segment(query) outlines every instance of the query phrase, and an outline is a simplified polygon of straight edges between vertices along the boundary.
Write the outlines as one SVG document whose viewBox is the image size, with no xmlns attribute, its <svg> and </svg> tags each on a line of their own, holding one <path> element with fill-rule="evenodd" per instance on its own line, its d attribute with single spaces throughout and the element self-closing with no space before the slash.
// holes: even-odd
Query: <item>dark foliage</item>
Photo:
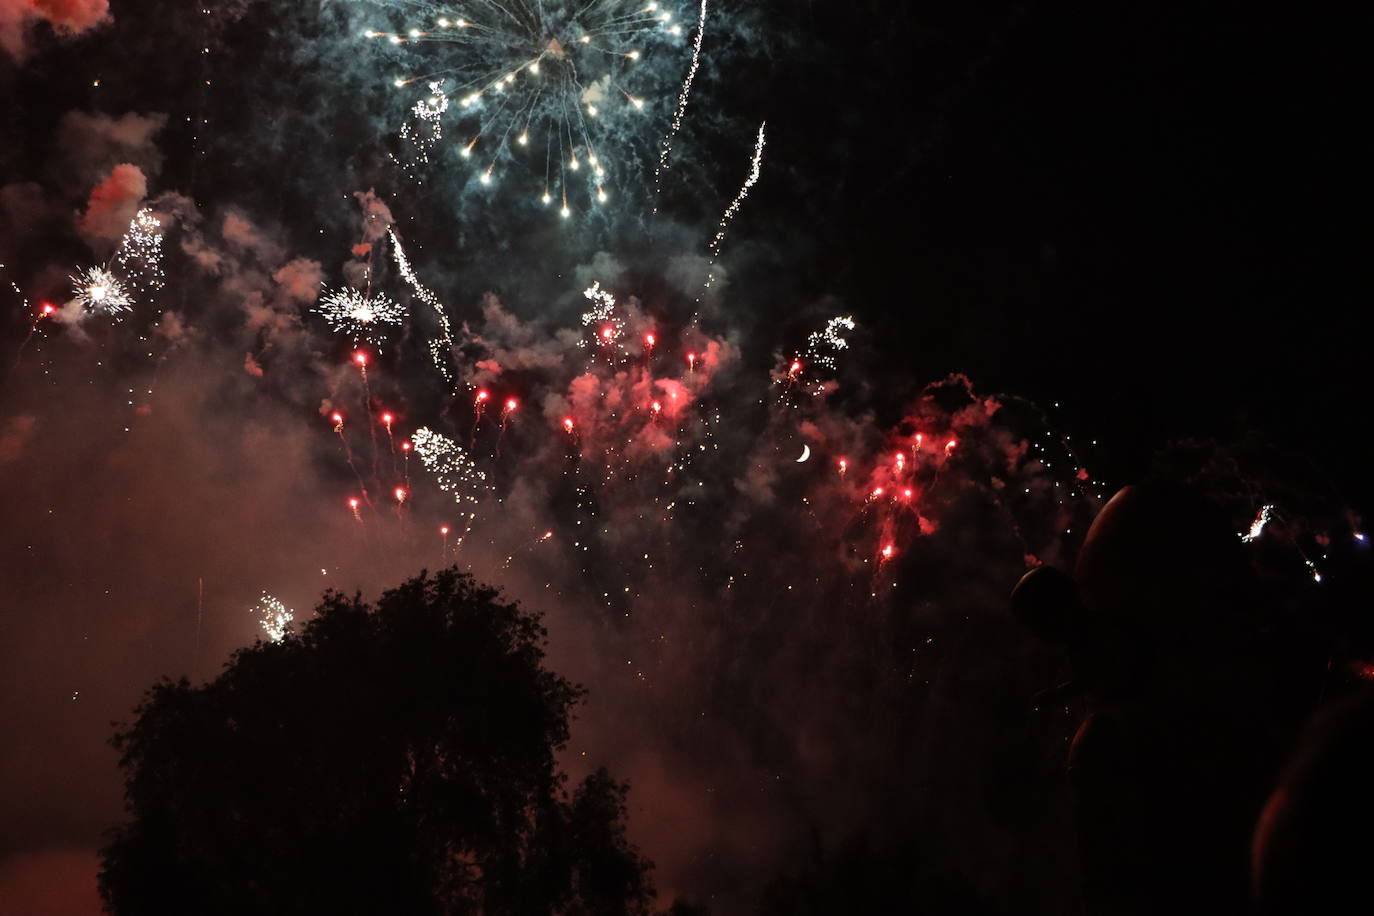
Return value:
<svg viewBox="0 0 1374 916">
<path fill-rule="evenodd" d="M 199 913 L 644 914 L 652 894 L 647 863 L 625 839 L 625 787 L 599 771 L 568 793 L 554 757 L 568 739 L 570 710 L 583 694 L 580 688 L 544 668 L 540 620 L 454 569 L 409 580 L 371 605 L 329 592 L 302 633 L 237 651 L 219 678 L 201 687 L 165 680 L 155 685 L 114 740 L 126 777 L 128 820 L 102 854 L 101 892 L 113 914 Z"/>
<path fill-rule="evenodd" d="M 898 914 L 920 914 L 935 913 L 971 916 L 988 912 L 972 889 L 915 836 L 905 837 L 888 847 L 876 847 L 863 836 L 853 838 L 830 855 L 817 850 L 809 867 L 776 877 L 765 892 L 757 911 L 760 916 L 814 916 L 837 913 Z"/>
</svg>

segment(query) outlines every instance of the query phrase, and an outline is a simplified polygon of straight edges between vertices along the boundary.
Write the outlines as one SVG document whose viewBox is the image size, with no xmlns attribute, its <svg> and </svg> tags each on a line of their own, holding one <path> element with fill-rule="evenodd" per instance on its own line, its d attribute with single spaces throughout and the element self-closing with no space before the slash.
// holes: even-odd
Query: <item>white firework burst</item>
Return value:
<svg viewBox="0 0 1374 916">
<path fill-rule="evenodd" d="M 389 327 L 399 325 L 405 316 L 404 307 L 380 293 L 368 295 L 350 288 L 328 290 L 313 309 L 325 318 L 336 332 L 349 334 L 355 341 L 362 339 L 375 343 L 385 337 Z"/>
<path fill-rule="evenodd" d="M 670 0 L 474 0 L 437 4 L 423 0 L 389 0 L 381 5 L 395 9 L 400 29 L 366 31 L 364 37 L 398 46 L 400 75 L 390 81 L 400 91 L 419 82 L 429 90 L 412 108 L 413 123 L 403 128 L 400 136 L 415 148 L 409 163 L 396 159 L 416 181 L 415 168 L 428 162 L 446 117 L 455 123 L 459 153 L 476 166 L 475 176 L 482 186 L 494 183 L 506 165 L 517 165 L 537 176 L 529 190 L 544 205 L 558 204 L 563 218 L 582 202 L 606 203 L 614 169 L 648 143 L 636 142 L 654 123 L 645 108 L 669 110 L 690 26 L 683 27 Z M 691 59 L 698 60 L 702 15 Z M 681 120 L 682 100 L 674 123 Z"/>
<path fill-rule="evenodd" d="M 264 591 L 250 611 L 257 616 L 270 642 L 280 642 L 290 630 L 295 612 L 279 600 Z"/>
<path fill-rule="evenodd" d="M 88 312 L 119 317 L 130 312 L 134 304 L 134 300 L 125 287 L 115 275 L 103 267 L 91 267 L 70 278 L 74 285 L 74 298 Z"/>
<path fill-rule="evenodd" d="M 138 211 L 127 229 L 111 263 L 119 269 L 121 275 L 146 292 L 151 292 L 162 288 L 165 278 L 161 264 L 162 246 L 161 221 L 153 215 L 151 209 L 145 207 Z"/>
</svg>

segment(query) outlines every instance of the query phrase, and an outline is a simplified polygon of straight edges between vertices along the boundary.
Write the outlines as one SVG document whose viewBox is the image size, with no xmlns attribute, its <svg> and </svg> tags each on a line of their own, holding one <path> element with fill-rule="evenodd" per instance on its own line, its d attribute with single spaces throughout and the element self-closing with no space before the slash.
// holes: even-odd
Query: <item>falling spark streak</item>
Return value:
<svg viewBox="0 0 1374 916">
<path fill-rule="evenodd" d="M 555 534 L 551 531 L 546 531 L 540 536 L 518 548 L 506 557 L 502 566 L 503 570 L 509 568 L 515 558 L 515 556 L 523 551 L 531 550 L 539 545 L 552 539 Z"/>
<path fill-rule="evenodd" d="M 429 349 L 433 363 L 446 380 L 452 379 L 447 357 L 452 351 L 452 332 L 446 309 L 437 296 L 420 282 L 394 230 L 389 230 L 393 256 L 402 277 L 412 290 L 417 298 L 430 307 L 438 318 L 440 326 L 440 334 L 428 342 Z"/>
<path fill-rule="evenodd" d="M 470 435 L 470 448 L 475 447 L 475 442 L 476 432 L 480 424 L 483 414 L 485 406 L 490 396 L 488 391 L 482 389 L 477 391 L 474 397 L 474 417 Z"/>
<path fill-rule="evenodd" d="M 507 423 L 510 416 L 515 412 L 518 407 L 518 401 L 513 398 L 508 398 L 504 404 L 500 419 L 500 426 L 496 444 L 495 454 L 498 459 L 501 455 L 501 446 L 507 427 Z"/>
<path fill-rule="evenodd" d="M 425 469 L 435 476 L 440 490 L 450 495 L 457 504 L 465 520 L 462 534 L 456 539 L 455 550 L 460 547 L 464 538 L 470 532 L 476 517 L 476 510 L 483 497 L 491 488 L 485 473 L 478 469 L 473 461 L 458 444 L 423 426 L 413 434 L 414 449 Z"/>
<path fill-rule="evenodd" d="M 698 21 L 691 60 L 668 131 L 662 140 L 658 164 L 655 170 L 655 203 L 652 212 L 657 213 L 657 200 L 661 187 L 661 174 L 672 167 L 669 162 L 673 141 L 683 122 L 693 82 L 699 67 L 701 49 L 707 12 L 707 0 L 701 0 Z"/>
<path fill-rule="evenodd" d="M 761 175 L 761 163 L 766 140 L 765 134 L 766 122 L 762 122 L 759 128 L 749 173 L 736 196 L 724 212 L 718 224 L 718 229 L 709 246 L 711 253 L 710 267 L 713 268 L 715 261 L 718 256 L 729 225 L 741 207 Z M 705 287 L 709 288 L 714 282 L 714 271 L 708 273 Z"/>
<path fill-rule="evenodd" d="M 269 642 L 281 642 L 290 630 L 295 612 L 279 600 L 264 591 L 250 612 L 257 616 Z"/>
</svg>

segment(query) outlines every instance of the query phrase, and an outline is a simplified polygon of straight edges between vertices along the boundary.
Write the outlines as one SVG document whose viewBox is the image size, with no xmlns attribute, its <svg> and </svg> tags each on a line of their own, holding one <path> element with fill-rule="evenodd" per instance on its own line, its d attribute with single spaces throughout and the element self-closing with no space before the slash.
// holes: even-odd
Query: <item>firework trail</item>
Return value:
<svg viewBox="0 0 1374 916">
<path fill-rule="evenodd" d="M 538 537 L 524 544 L 506 556 L 502 569 L 509 569 L 517 555 L 523 552 L 531 550 L 541 544 L 553 539 L 554 535 L 553 531 L 547 531 Z"/>
<path fill-rule="evenodd" d="M 736 196 L 725 210 L 719 220 L 717 230 L 709 245 L 711 255 L 705 287 L 709 288 L 715 280 L 712 269 L 718 256 L 729 225 L 741 207 L 761 175 L 761 163 L 766 140 L 765 135 L 766 122 L 762 122 L 759 128 L 748 174 Z"/>
<path fill-rule="evenodd" d="M 7 384 L 12 375 L 19 367 L 28 344 L 35 335 L 41 323 L 55 314 L 56 308 L 50 303 L 44 302 L 37 310 L 31 313 L 29 330 L 17 349 L 15 359 L 6 374 L 5 380 Z M 9 281 L 10 286 L 20 301 L 22 307 L 26 312 L 29 308 L 29 301 L 23 294 L 21 289 L 13 281 Z M 5 270 L 5 265 L 0 263 L 0 270 Z"/>
<path fill-rule="evenodd" d="M 473 421 L 470 433 L 470 449 L 475 449 L 476 437 L 477 430 L 481 422 L 486 404 L 489 401 L 490 395 L 488 391 L 484 389 L 479 389 L 474 396 L 474 406 Z"/>
<path fill-rule="evenodd" d="M 606 203 L 609 186 L 634 150 L 624 139 L 644 133 L 645 109 L 658 82 L 644 68 L 681 43 L 682 28 L 666 5 L 640 0 L 539 0 L 533 3 L 458 2 L 442 7 L 427 3 L 387 4 L 410 20 L 394 31 L 369 29 L 363 37 L 422 52 L 423 64 L 406 54 L 402 67 L 424 66 L 425 72 L 392 79 L 396 90 L 421 82 L 429 93 L 411 107 L 412 120 L 401 129 L 401 140 L 412 150 L 408 159 L 392 158 L 415 181 L 443 136 L 444 119 L 456 121 L 459 156 L 474 163 L 476 181 L 481 187 L 499 182 L 505 169 L 517 168 L 533 175 L 530 194 L 546 207 L 557 199 L 564 219 L 572 214 L 572 207 Z"/>
<path fill-rule="evenodd" d="M 660 153 L 654 176 L 655 187 L 653 212 L 657 213 L 662 173 L 671 167 L 669 161 L 672 150 L 673 141 L 683 122 L 693 82 L 699 67 L 701 49 L 707 12 L 707 0 L 701 0 L 690 65 L 682 86 L 669 128 L 661 143 Z"/>
<path fill-rule="evenodd" d="M 1271 522 L 1278 521 L 1282 522 L 1283 518 L 1273 504 L 1265 504 L 1259 510 L 1247 531 L 1239 534 L 1241 541 L 1248 544 L 1258 541 L 1264 534 Z M 1292 533 L 1288 532 L 1283 539 L 1296 553 L 1314 582 L 1320 584 L 1323 580 L 1322 573 L 1298 540 Z M 1361 543 L 1365 538 L 1363 534 L 1356 533 L 1352 536 Z"/>
<path fill-rule="evenodd" d="M 342 446 L 347 464 L 357 480 L 364 499 L 368 501 L 368 491 L 364 480 L 355 463 L 351 448 L 344 430 L 345 419 L 341 412 L 335 411 L 330 414 L 330 421 L 334 432 L 337 436 Z"/>
<path fill-rule="evenodd" d="M 398 238 L 393 230 L 388 230 L 393 256 L 402 277 L 412 290 L 417 298 L 430 307 L 439 320 L 440 334 L 429 341 L 429 350 L 433 364 L 447 380 L 452 380 L 448 362 L 452 348 L 452 331 L 446 309 L 435 294 L 420 283 Z"/>
<path fill-rule="evenodd" d="M 498 459 L 501 455 L 501 447 L 506 431 L 509 418 L 518 409 L 518 401 L 514 398 L 508 398 L 504 404 L 500 419 L 500 425 L 495 448 L 495 454 Z"/>
</svg>

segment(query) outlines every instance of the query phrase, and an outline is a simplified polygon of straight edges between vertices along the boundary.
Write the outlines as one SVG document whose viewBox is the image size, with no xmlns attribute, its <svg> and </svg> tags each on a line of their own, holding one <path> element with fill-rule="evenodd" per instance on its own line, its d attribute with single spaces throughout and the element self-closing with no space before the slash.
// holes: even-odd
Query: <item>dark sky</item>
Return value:
<svg viewBox="0 0 1374 916">
<path fill-rule="evenodd" d="M 120 810 L 109 727 L 159 674 L 212 675 L 226 653 L 255 636 L 247 608 L 264 588 L 303 612 L 324 587 L 374 591 L 438 559 L 431 527 L 452 514 L 439 490 L 416 483 L 412 517 L 382 508 L 361 535 L 340 506 L 357 485 L 319 408 L 325 400 L 361 414 L 349 343 L 328 336 L 281 272 L 309 261 L 336 288 L 361 230 L 353 192 L 375 188 L 456 326 L 471 325 L 457 362 L 462 380 L 484 385 L 480 357 L 504 362 L 498 379 L 556 418 L 567 390 L 568 337 L 592 278 L 639 299 L 628 321 L 682 332 L 682 348 L 715 339 L 724 355 L 698 433 L 739 465 L 693 467 L 712 496 L 672 534 L 648 533 L 644 508 L 668 501 L 646 484 L 603 491 L 603 515 L 619 525 L 591 560 L 544 552 L 537 538 L 587 510 L 546 468 L 559 465 L 547 433 L 513 423 L 505 463 L 494 460 L 492 417 L 480 445 L 502 508 L 465 562 L 551 614 L 551 661 L 593 688 L 568 766 L 585 753 L 631 779 L 634 834 L 659 865 L 658 884 L 738 913 L 811 834 L 831 842 L 876 826 L 888 808 L 927 826 L 968 880 L 1036 901 L 1040 880 L 1003 867 L 989 851 L 1054 819 L 985 797 L 992 761 L 1050 738 L 1008 725 L 1007 705 L 1034 688 L 1042 660 L 1006 625 L 999 603 L 1041 526 L 1045 559 L 1071 558 L 1076 509 L 979 497 L 1014 480 L 1029 492 L 1073 483 L 1037 466 L 997 470 L 1019 436 L 1061 450 L 1067 435 L 1105 492 L 1144 475 L 1171 440 L 1200 437 L 1269 456 L 1257 477 L 1289 471 L 1323 509 L 1370 506 L 1364 393 L 1370 339 L 1366 21 L 1219 4 L 1184 14 L 1099 4 L 723 3 L 714 10 L 662 217 L 644 217 L 646 179 L 626 183 L 627 212 L 565 232 L 536 210 L 481 196 L 456 178 L 452 154 L 423 189 L 405 184 L 385 158 L 405 103 L 385 89 L 383 53 L 360 45 L 357 25 L 388 4 L 249 0 L 191 8 L 112 0 L 107 21 L 60 35 L 13 0 L 0 0 L 0 345 L 0 734 L 0 911 L 89 912 L 94 850 Z M 934 502 L 894 581 L 919 593 L 868 616 L 857 595 L 867 518 L 859 509 L 835 547 L 837 573 L 796 605 L 775 587 L 831 555 L 775 528 L 818 483 L 777 477 L 759 457 L 812 445 L 826 456 L 871 454 L 920 429 L 959 432 L 984 450 Z M 93 188 L 121 161 L 138 165 L 169 220 L 163 321 L 43 323 L 19 353 L 31 325 L 11 282 L 35 305 L 70 299 L 69 274 L 106 258 L 114 242 L 77 226 Z M 749 383 L 833 314 L 859 323 L 827 408 L 797 407 L 813 426 L 784 425 L 775 409 L 729 419 L 729 407 L 766 401 Z M 428 376 L 420 320 L 377 366 L 371 394 L 399 410 L 405 433 L 429 423 L 462 440 L 472 405 Z M 684 330 L 715 223 L 747 171 L 754 132 L 768 121 L 762 178 L 730 227 L 698 338 Z M 664 599 L 660 572 L 625 571 L 639 550 L 677 553 L 671 575 L 763 580 L 717 617 L 706 589 Z M 1038 403 L 1000 425 L 918 397 L 925 384 L 963 372 L 977 389 Z M 913 696 L 867 670 L 916 672 L 913 651 L 934 644 L 938 671 Z M 910 772 L 945 794 L 944 808 L 897 795 Z M 623 606 L 597 597 L 613 581 L 643 624 L 615 623 Z M 57 881 L 87 902 L 38 909 Z M 706 551 L 737 536 L 740 550 L 727 560 Z M 1004 509 L 1019 521 L 1019 547 L 999 520 Z M 56 4 L 77 18 L 101 3 Z M 663 68 L 669 102 L 681 70 Z M 629 140 L 656 150 L 657 129 Z M 883 715 L 854 716 L 901 695 Z M 364 461 L 370 436 L 352 432 Z"/>
</svg>

